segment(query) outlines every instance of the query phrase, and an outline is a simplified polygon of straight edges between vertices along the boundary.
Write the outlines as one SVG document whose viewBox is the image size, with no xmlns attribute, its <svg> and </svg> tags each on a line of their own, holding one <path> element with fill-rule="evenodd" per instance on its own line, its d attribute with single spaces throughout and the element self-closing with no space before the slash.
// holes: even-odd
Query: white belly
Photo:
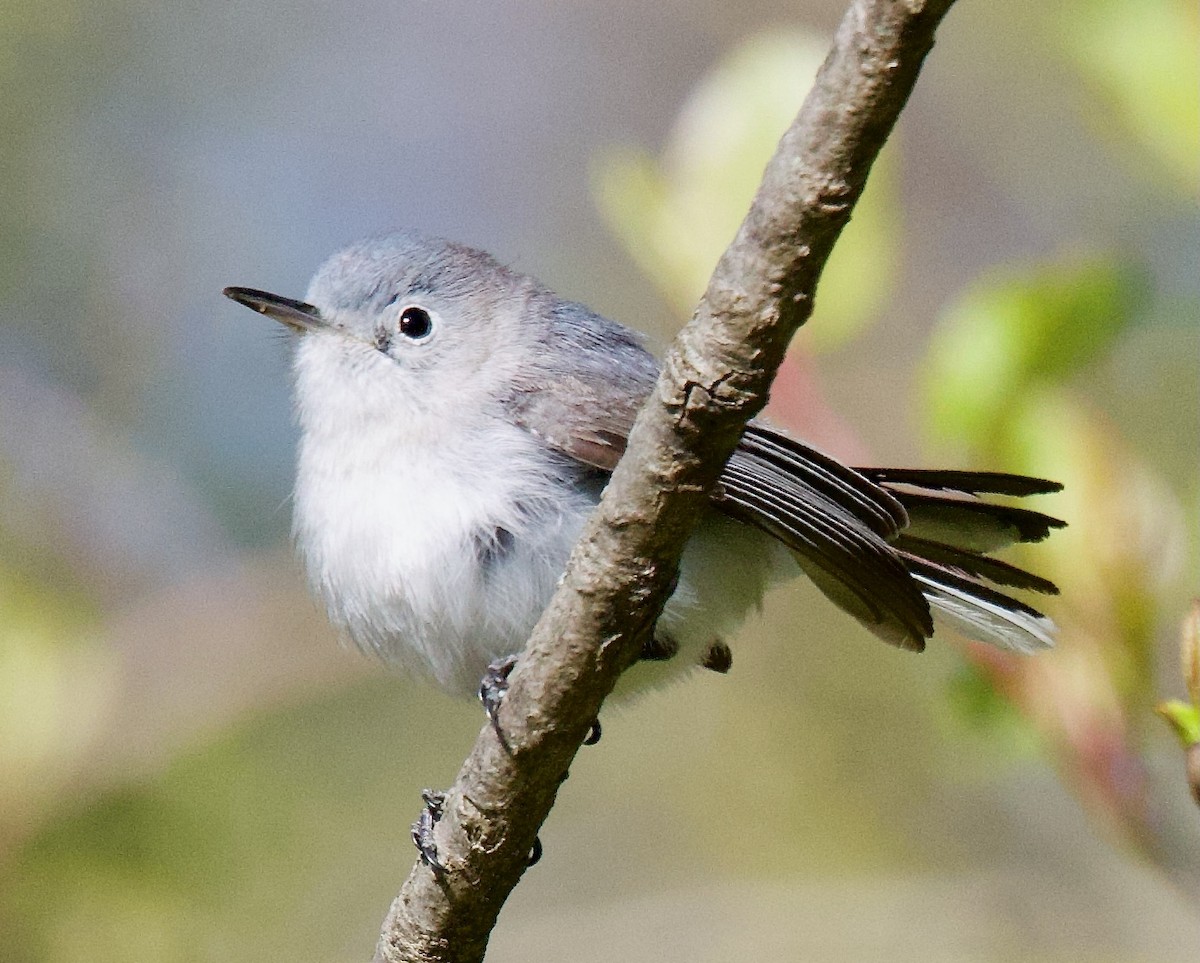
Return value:
<svg viewBox="0 0 1200 963">
<path fill-rule="evenodd" d="M 531 436 L 516 428 L 498 425 L 460 438 L 443 437 L 436 446 L 382 438 L 337 450 L 327 437 L 315 446 L 307 436 L 301 443 L 295 498 L 294 530 L 313 589 L 324 601 L 332 622 L 361 648 L 458 694 L 472 694 L 490 661 L 520 650 L 553 592 L 584 521 L 599 497 L 599 484 L 566 462 L 554 462 Z M 771 538 L 714 513 L 704 520 L 685 552 L 679 585 L 660 622 L 660 629 L 681 647 L 672 661 L 634 666 L 620 687 L 624 692 L 698 664 L 712 642 L 732 631 L 758 602 L 775 575 L 795 569 L 786 552 Z"/>
<path fill-rule="evenodd" d="M 365 462 L 329 457 L 328 445 L 301 444 L 295 499 L 294 531 L 313 587 L 326 604 L 331 620 L 360 647 L 457 692 L 473 692 L 489 661 L 520 649 L 548 600 L 597 492 L 582 489 L 555 471 L 531 437 L 514 428 L 470 438 L 445 438 L 437 447 L 394 444 L 355 447 L 387 454 Z"/>
</svg>

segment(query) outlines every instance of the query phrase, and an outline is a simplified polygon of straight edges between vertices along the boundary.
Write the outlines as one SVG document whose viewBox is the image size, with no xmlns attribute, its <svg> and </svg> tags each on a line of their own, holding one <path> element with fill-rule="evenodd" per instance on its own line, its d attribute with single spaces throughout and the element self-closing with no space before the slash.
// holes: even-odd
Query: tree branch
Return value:
<svg viewBox="0 0 1200 963">
<path fill-rule="evenodd" d="M 659 382 L 631 432 L 628 449 L 571 557 L 566 573 L 519 661 L 499 716 L 509 750 L 484 726 L 446 801 L 435 835 L 444 874 L 418 862 L 389 911 L 376 952 L 376 961 L 479 961 L 503 903 L 524 871 L 531 848 L 578 748 L 620 673 L 633 662 L 671 590 L 682 548 L 747 420 L 761 410 L 790 339 L 811 312 L 817 278 L 866 181 L 867 174 L 909 96 L 937 26 L 954 0 L 853 0 L 812 90 L 769 164 L 748 215 L 717 267 L 695 316 L 670 349 Z"/>
</svg>

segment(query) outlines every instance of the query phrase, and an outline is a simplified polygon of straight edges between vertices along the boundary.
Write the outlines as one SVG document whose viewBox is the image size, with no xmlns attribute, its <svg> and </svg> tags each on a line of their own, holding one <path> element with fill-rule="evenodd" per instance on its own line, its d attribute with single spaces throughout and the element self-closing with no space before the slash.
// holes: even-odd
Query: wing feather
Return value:
<svg viewBox="0 0 1200 963">
<path fill-rule="evenodd" d="M 748 425 L 734 458 L 743 452 L 755 455 L 794 477 L 848 511 L 882 537 L 891 539 L 908 524 L 907 512 L 901 502 L 887 490 L 829 456 L 769 428 L 761 423 L 752 422 Z"/>
<path fill-rule="evenodd" d="M 918 648 L 932 630 L 928 605 L 907 569 L 885 540 L 850 509 L 796 475 L 788 473 L 739 447 L 721 477 L 719 491 L 713 496 L 716 507 L 775 536 L 795 553 L 802 566 L 822 591 L 887 641 L 908 648 Z"/>
<path fill-rule="evenodd" d="M 1058 491 L 1058 483 L 1002 473 L 846 467 L 834 459 L 759 422 L 749 423 L 712 496 L 714 508 L 780 540 L 824 594 L 886 641 L 919 651 L 933 631 L 933 613 L 973 637 L 1025 652 L 1049 644 L 1050 623 L 1035 610 L 983 583 L 1052 592 L 1053 583 L 983 554 L 1013 542 L 1039 540 L 1064 523 L 1041 513 L 983 501 L 976 494 L 1021 496 Z M 550 321 L 538 360 L 515 379 L 511 395 L 505 399 L 506 416 L 555 451 L 590 469 L 611 473 L 625 450 L 629 431 L 657 373 L 657 365 L 631 331 L 595 315 L 579 304 L 548 301 L 544 317 Z"/>
</svg>

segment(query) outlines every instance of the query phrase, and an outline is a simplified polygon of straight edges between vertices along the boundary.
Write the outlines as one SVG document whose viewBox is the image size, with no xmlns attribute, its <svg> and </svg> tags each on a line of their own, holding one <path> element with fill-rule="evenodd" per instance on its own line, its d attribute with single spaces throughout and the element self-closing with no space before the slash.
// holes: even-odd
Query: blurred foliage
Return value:
<svg viewBox="0 0 1200 963">
<path fill-rule="evenodd" d="M 610 227 L 678 313 L 689 316 L 705 288 L 716 262 L 734 235 L 758 187 L 762 171 L 811 84 L 828 48 L 825 38 L 801 31 L 775 31 L 755 36 L 734 49 L 695 88 L 680 113 L 660 161 L 635 148 L 615 149 L 597 159 L 595 175 L 597 202 Z M 878 316 L 894 283 L 898 266 L 899 210 L 891 150 L 885 150 L 876 164 L 867 187 L 822 276 L 809 346 L 818 350 L 847 342 Z"/>
<path fill-rule="evenodd" d="M 1028 660 L 934 646 L 919 662 L 863 639 L 799 585 L 768 606 L 768 621 L 729 679 L 694 679 L 606 722 L 606 742 L 575 771 L 547 829 L 547 860 L 522 883 L 501 927 L 544 917 L 564 946 L 576 935 L 571 912 L 597 907 L 624 930 L 633 906 L 676 886 L 700 918 L 717 913 L 698 876 L 738 885 L 751 877 L 871 872 L 905 879 L 951 866 L 955 890 L 990 856 L 1020 863 L 1004 899 L 973 898 L 944 959 L 1153 958 L 1152 940 L 1173 937 L 1121 900 L 1143 880 L 1127 861 L 1103 861 L 1037 771 L 1002 784 L 995 763 L 1039 747 L 1100 821 L 1173 874 L 1196 851 L 1194 827 L 1156 805 L 1168 792 L 1152 783 L 1156 657 L 1200 566 L 1200 483 L 1195 472 L 1197 306 L 1190 281 L 1165 292 L 1162 266 L 1131 261 L 1126 237 L 1099 234 L 1086 247 L 988 271 L 945 310 L 915 374 L 923 393 L 917 417 L 943 460 L 1055 476 L 1069 486 L 1046 507 L 1072 524 L 1026 558 L 1065 589 L 1049 608 L 1063 628 L 1058 652 Z M 192 749 L 112 784 L 76 765 L 109 720 L 125 671 L 175 696 L 146 650 L 117 665 L 113 616 L 68 577 L 30 577 L 29 560 L 0 539 L 0 957 L 21 961 L 360 959 L 413 856 L 406 836 L 421 784 L 444 784 L 480 723 L 475 709 L 387 678 L 278 707 L 260 693 L 262 708 L 228 732 L 195 734 Z M 212 94 L 195 80 L 216 73 L 215 90 L 253 87 L 243 70 L 279 11 L 255 9 L 232 58 L 225 19 L 179 75 L 152 76 L 135 56 L 174 30 L 188 50 L 199 22 L 159 20 L 153 7 L 20 3 L 6 7 L 0 41 L 2 168 L 14 202 L 2 208 L 4 321 L 45 340 L 46 370 L 106 412 L 141 398 L 181 394 L 183 412 L 152 411 L 164 433 L 199 417 L 183 384 L 147 385 L 135 360 L 169 347 L 232 361 L 239 345 L 214 345 L 210 329 L 161 326 L 181 270 L 146 261 L 188 211 L 163 202 L 156 145 L 162 119 Z M 616 235 L 678 314 L 690 313 L 824 51 L 824 41 L 805 31 L 776 30 L 740 44 L 695 89 L 658 158 L 638 148 L 610 149 L 595 164 L 597 202 Z M 1190 0 L 1072 0 L 1054 42 L 1106 122 L 1095 131 L 1138 179 L 1158 190 L 1178 217 L 1194 219 L 1199 147 L 1196 10 Z M 849 349 L 902 290 L 909 245 L 899 187 L 903 142 L 887 149 L 824 275 L 806 346 Z M 154 291 L 140 329 L 116 291 L 118 258 L 96 240 L 120 235 L 134 197 L 163 215 L 124 257 Z M 277 88 L 250 115 L 273 181 L 293 177 L 281 147 L 293 108 Z M 820 945 L 846 930 L 844 905 L 893 911 L 878 885 L 860 886 L 804 938 Z M 375 214 L 379 199 L 352 189 L 360 168 L 334 168 L 334 204 L 351 206 L 349 221 Z M 81 148 L 103 133 L 133 153 L 98 179 Z M 212 472 L 210 503 L 249 485 L 183 430 Z M 129 136 L 112 84 L 162 102 Z M 986 739 L 965 747 L 930 725 L 948 707 Z M 200 123 L 221 146 L 246 134 L 219 104 Z M 279 37 L 286 56 L 308 65 L 338 42 L 318 23 L 319 49 Z M 190 167 L 248 165 L 245 152 L 192 158 L 192 141 L 179 140 Z M 890 943 L 858 956 L 927 959 L 923 943 Z M 511 959 L 552 958 L 518 926 Z M 773 917 L 780 931 L 794 924 L 796 892 L 784 889 Z M 404 147 L 452 167 L 460 155 L 417 139 Z M 1069 937 L 1058 954 L 1029 939 L 1036 926 Z M 112 565 L 114 541 L 98 541 L 88 564 Z M 207 226 L 222 248 L 237 247 L 224 220 Z M 1003 231 L 990 222 L 975 228 L 989 252 Z M 737 931 L 739 954 L 773 934 Z M 866 375 L 891 377 L 901 365 L 889 357 Z M 1103 926 L 1110 914 L 1123 948 L 1114 950 Z M 891 933 L 921 929 L 899 911 Z M 300 176 L 280 190 L 319 194 Z M 966 178 L 937 191 L 985 190 Z M 941 129 L 934 150 L 962 149 Z M 957 939 L 973 921 L 975 955 Z M 647 948 L 664 959 L 680 958 L 680 947 Z M 944 907 L 919 891 L 934 920 Z M 358 134 L 384 120 L 355 117 Z M 54 266 L 31 287 L 38 263 Z M 963 775 L 987 784 L 974 796 Z M 670 931 L 657 917 L 643 931 Z"/>
<path fill-rule="evenodd" d="M 947 687 L 948 697 L 964 716 L 1014 746 L 1029 743 L 1019 730 L 1035 735 L 1092 812 L 1112 832 L 1173 871 L 1178 868 L 1149 787 L 1145 722 L 1153 705 L 1157 646 L 1167 612 L 1186 588 L 1185 560 L 1200 557 L 1200 545 L 1182 503 L 1193 492 L 1179 492 L 1132 448 L 1088 395 L 1087 376 L 1120 352 L 1136 327 L 1173 322 L 1180 314 L 1193 326 L 1200 305 L 1181 306 L 1156 292 L 1151 272 L 1117 246 L 1065 253 L 1026 267 L 1001 266 L 975 282 L 940 318 L 920 370 L 925 425 L 931 442 L 977 466 L 1053 477 L 1067 486 L 1050 511 L 1061 513 L 1073 527 L 1021 557 L 1063 587 L 1063 596 L 1046 606 L 1062 627 L 1059 652 L 1023 661 L 970 646 L 970 666 Z M 598 167 L 598 201 L 618 237 L 679 310 L 690 312 L 718 256 L 734 233 L 777 138 L 796 110 L 792 92 L 812 77 L 822 46 L 803 34 L 779 33 L 756 37 L 730 55 L 697 87 L 679 119 L 660 163 L 637 151 L 613 152 Z M 1166 192 L 1193 185 L 1200 156 L 1196 139 L 1200 85 L 1195 83 L 1196 13 L 1170 0 L 1142 5 L 1110 2 L 1070 5 L 1062 46 L 1097 95 L 1108 100 L 1121 126 L 1104 131 L 1106 138 L 1133 140 L 1157 161 Z M 844 343 L 880 308 L 895 279 L 898 206 L 885 165 L 873 173 L 866 194 L 821 283 L 811 335 L 826 346 Z M 1172 398 L 1186 397 L 1186 385 L 1173 385 Z"/>
<path fill-rule="evenodd" d="M 150 784 L 119 789 L 59 821 L 24 850 L 12 866 L 8 880 L 22 883 L 14 890 L 0 886 L 9 959 L 74 959 L 78 946 L 87 945 L 89 960 L 131 963 L 199 959 L 245 960 L 271 958 L 275 935 L 297 905 L 316 898 L 338 902 L 311 873 L 312 862 L 339 852 L 342 859 L 370 860 L 375 833 L 367 834 L 360 800 L 389 797 L 386 787 L 363 785 L 371 773 L 358 738 L 369 711 L 371 732 L 387 744 L 386 732 L 412 728 L 414 707 L 394 698 L 394 680 L 385 680 L 393 698 L 373 700 L 370 686 L 353 698 L 339 698 L 250 719 L 209 746 L 180 758 Z M 432 732 L 423 742 L 429 767 L 437 750 L 452 757 L 455 749 Z M 302 937 L 330 954 L 338 945 L 314 931 Z M 282 812 L 275 801 L 282 798 L 301 802 Z M 402 851 L 402 827 L 395 832 L 395 849 Z M 341 826 L 336 835 L 318 829 Z"/>
<path fill-rule="evenodd" d="M 428 779 L 447 780 L 481 724 L 476 707 L 382 674 L 369 682 L 242 720 L 241 724 L 174 760 L 153 778 L 114 789 L 57 819 L 9 861 L 0 883 L 0 923 L 7 960 L 69 960 L 82 944 L 96 963 L 274 959 L 284 932 L 295 960 L 359 959 L 412 857 L 407 821 L 416 814 L 418 788 Z M 738 874 L 790 875 L 797 863 L 828 873 L 913 864 L 913 854 L 877 805 L 881 794 L 917 814 L 926 783 L 901 788 L 862 770 L 860 747 L 873 736 L 877 752 L 910 760 L 916 772 L 933 773 L 927 742 L 910 737 L 921 712 L 904 694 L 925 685 L 920 667 L 892 652 L 896 673 L 871 673 L 852 696 L 874 708 L 843 730 L 820 725 L 841 698 L 836 681 L 876 661 L 873 648 L 836 644 L 827 665 L 806 669 L 804 648 L 792 645 L 776 659 L 749 661 L 737 679 L 698 677 L 655 694 L 632 711 L 611 710 L 601 747 L 578 764 L 543 835 L 548 851 L 539 872 L 523 882 L 510 913 L 566 913 L 570 904 L 611 902 L 638 879 L 637 860 L 650 860 L 654 889 L 691 886 L 697 864 Z M 779 611 L 776 632 L 794 624 L 811 599 Z M 770 692 L 765 682 L 782 671 L 796 675 L 788 691 Z M 746 693 L 755 693 L 756 712 L 748 719 L 743 713 Z M 743 820 L 749 785 L 757 818 Z"/>
<path fill-rule="evenodd" d="M 1184 564 L 1200 555 L 1196 527 L 1183 506 L 1184 497 L 1132 449 L 1087 395 L 1088 376 L 1102 359 L 1115 353 L 1131 325 L 1156 323 L 1165 312 L 1156 304 L 1143 273 L 1112 256 L 1063 257 L 1022 270 L 1010 268 L 978 282 L 942 314 L 922 370 L 928 433 L 943 446 L 968 451 L 972 464 L 1052 477 L 1066 486 L 1055 507 L 1072 525 L 1045 545 L 1021 555 L 1061 587 L 1063 594 L 1048 607 L 1062 628 L 1057 653 L 1016 663 L 973 648 L 978 667 L 1039 733 L 1050 753 L 1091 811 L 1110 831 L 1158 861 L 1168 873 L 1179 870 L 1151 784 L 1147 758 L 1147 722 L 1154 699 L 1159 639 L 1195 568 Z"/>
<path fill-rule="evenodd" d="M 1200 599 L 1193 599 L 1190 609 L 1183 621 L 1180 632 L 1180 669 L 1187 693 L 1193 705 L 1200 709 Z"/>
<path fill-rule="evenodd" d="M 1134 140 L 1159 170 L 1174 178 L 1174 188 L 1196 197 L 1200 190 L 1200 57 L 1200 8 L 1190 0 L 1073 0 L 1060 6 L 1062 43 L 1107 108 L 1102 115 L 1118 122 L 1120 127 L 1097 131 L 1102 137 Z"/>
<path fill-rule="evenodd" d="M 1014 703 L 998 689 L 993 678 L 984 667 L 964 660 L 946 680 L 943 696 L 946 711 L 937 717 L 943 732 L 949 738 L 963 739 L 964 734 L 986 744 L 988 757 L 993 763 L 1000 758 L 1009 759 L 1033 755 L 1041 751 L 1042 746 L 1036 731 Z"/>
<path fill-rule="evenodd" d="M 20 837 L 44 818 L 43 812 L 63 790 L 70 767 L 87 748 L 116 692 L 115 666 L 111 654 L 90 637 L 95 617 L 94 608 L 59 585 L 46 585 L 13 570 L 0 560 L 0 774 L 0 857 Z"/>
<path fill-rule="evenodd" d="M 1179 498 L 1120 438 L 1107 418 L 1088 401 L 1084 374 L 1113 349 L 1123 331 L 1148 311 L 1141 274 L 1110 261 L 1067 259 L 980 282 L 945 312 L 934 334 L 922 373 L 930 436 L 938 443 L 969 451 L 972 462 L 1046 474 L 1064 482 L 1067 490 L 1057 501 L 1073 527 L 1034 551 L 1061 571 L 1059 579 L 1079 589 L 1079 597 L 1112 599 L 1119 593 L 1128 612 L 1116 622 L 1140 639 L 1146 632 L 1137 613 L 1158 608 L 1160 590 L 1179 577 L 1192 534 Z M 1081 569 L 1078 558 L 1092 562 Z"/>
<path fill-rule="evenodd" d="M 1174 732 L 1186 754 L 1189 782 L 1193 797 L 1200 806 L 1200 599 L 1194 599 L 1181 627 L 1179 648 L 1180 670 L 1188 700 L 1170 699 L 1159 703 L 1155 710 Z"/>
<path fill-rule="evenodd" d="M 1109 256 L 1067 257 L 1023 272 L 1007 267 L 975 284 L 942 318 L 922 372 L 931 427 L 939 441 L 954 440 L 972 446 L 983 445 L 1009 422 L 1013 400 L 1052 387 L 1109 352 L 1126 326 L 1135 321 L 1144 295 L 1145 282 L 1139 272 Z"/>
</svg>

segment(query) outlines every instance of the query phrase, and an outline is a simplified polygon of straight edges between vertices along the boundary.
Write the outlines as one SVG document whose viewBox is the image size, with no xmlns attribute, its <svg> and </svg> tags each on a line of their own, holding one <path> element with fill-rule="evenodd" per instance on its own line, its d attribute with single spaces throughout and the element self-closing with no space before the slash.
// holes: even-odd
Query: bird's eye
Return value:
<svg viewBox="0 0 1200 963">
<path fill-rule="evenodd" d="M 398 327 L 400 334 L 414 341 L 424 340 L 432 334 L 433 328 L 433 322 L 429 313 L 423 308 L 416 306 L 409 306 L 401 312 Z"/>
</svg>

